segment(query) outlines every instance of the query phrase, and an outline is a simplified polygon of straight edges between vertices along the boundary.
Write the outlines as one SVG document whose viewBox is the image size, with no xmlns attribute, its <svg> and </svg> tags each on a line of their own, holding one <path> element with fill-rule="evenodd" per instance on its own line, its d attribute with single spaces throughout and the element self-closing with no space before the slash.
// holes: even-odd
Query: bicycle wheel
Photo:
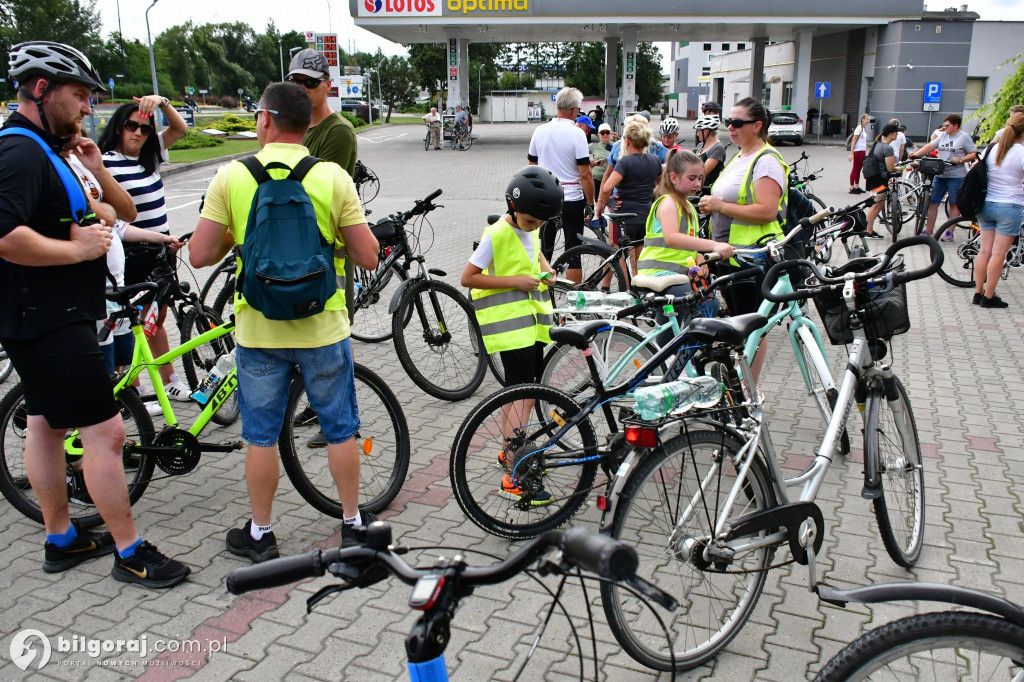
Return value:
<svg viewBox="0 0 1024 682">
<path fill-rule="evenodd" d="M 815 207 L 818 211 L 822 210 L 826 208 L 826 204 L 816 195 L 812 193 L 806 193 L 805 197 L 815 205 Z"/>
<path fill-rule="evenodd" d="M 1024 674 L 1024 628 L 996 616 L 971 612 L 939 612 L 913 615 L 890 623 L 870 631 L 841 650 L 817 675 L 815 682 L 857 682 L 870 679 L 947 681 L 974 680 L 1017 680 Z"/>
<path fill-rule="evenodd" d="M 380 182 L 378 177 L 372 170 L 364 167 L 365 176 L 360 183 L 358 187 L 358 192 L 361 202 L 364 206 L 373 200 L 378 195 L 380 187 Z"/>
<path fill-rule="evenodd" d="M 388 311 L 392 299 L 399 286 L 408 278 L 406 271 L 395 262 L 387 271 L 380 268 L 372 272 L 355 267 L 356 287 L 356 301 L 351 305 L 355 308 L 351 325 L 351 334 L 353 338 L 366 343 L 376 343 L 392 339 L 392 320 Z"/>
<path fill-rule="evenodd" d="M 474 408 L 462 423 L 452 446 L 450 478 L 456 502 L 472 522 L 489 533 L 509 539 L 530 538 L 562 525 L 580 510 L 595 479 L 596 461 L 576 463 L 580 458 L 597 455 L 596 442 L 589 420 L 584 420 L 548 448 L 548 443 L 566 423 L 580 412 L 580 408 L 567 394 L 546 386 L 529 384 L 512 386 L 494 393 Z M 517 497 L 503 490 L 505 479 L 517 484 L 523 495 Z M 537 417 L 533 406 L 541 402 L 550 406 L 546 414 Z"/>
<path fill-rule="evenodd" d="M 360 509 L 375 513 L 383 509 L 394 500 L 405 480 L 410 460 L 409 429 L 399 401 L 383 380 L 369 369 L 354 363 L 356 397 L 361 425 L 354 438 L 360 454 Z M 318 511 L 335 518 L 343 517 L 337 486 L 330 471 L 326 449 L 306 445 L 320 430 L 316 412 L 309 403 L 301 379 L 295 379 L 290 386 L 284 424 L 279 440 L 282 460 L 287 476 L 301 496 Z"/>
<path fill-rule="evenodd" d="M 424 149 L 425 151 L 430 149 L 430 138 L 431 136 L 429 130 L 424 139 Z"/>
<path fill-rule="evenodd" d="M 435 280 L 420 280 L 410 285 L 406 290 L 392 321 L 395 346 L 400 362 L 414 383 L 430 395 L 448 401 L 462 400 L 470 395 L 480 386 L 487 371 L 485 355 L 477 351 L 483 344 L 471 305 L 459 291 L 447 283 Z"/>
<path fill-rule="evenodd" d="M 550 263 L 554 262 L 553 258 L 554 254 L 560 251 L 564 248 L 564 237 L 562 229 L 562 223 L 560 219 L 548 220 L 541 228 L 540 241 L 541 241 L 543 253 Z"/>
<path fill-rule="evenodd" d="M 603 286 L 608 286 L 611 293 L 627 291 L 628 287 L 619 259 L 615 258 L 611 262 L 605 263 L 609 256 L 605 251 L 590 244 L 584 244 L 570 248 L 560 255 L 552 264 L 552 268 L 556 273 L 558 279 L 566 280 L 566 272 L 572 265 L 572 261 L 578 258 L 582 275 L 581 283 L 575 285 L 563 284 L 556 280 L 550 288 L 554 307 L 558 308 L 565 307 L 565 296 L 570 291 L 597 291 Z"/>
<path fill-rule="evenodd" d="M 885 202 L 883 206 L 883 212 L 886 216 L 885 223 L 895 242 L 897 240 L 902 227 L 902 212 L 897 191 L 891 190 L 887 193 Z"/>
<path fill-rule="evenodd" d="M 919 185 L 912 181 L 902 180 L 898 180 L 895 184 L 895 193 L 900 209 L 901 224 L 906 225 L 913 221 L 917 214 L 918 207 L 920 203 Z"/>
<path fill-rule="evenodd" d="M 711 558 L 708 554 L 712 525 L 721 521 L 725 500 L 737 479 L 733 458 L 742 445 L 721 431 L 693 431 L 673 438 L 651 453 L 629 477 L 617 501 L 610 535 L 635 545 L 640 561 L 637 574 L 674 596 L 682 606 L 672 613 L 657 607 L 671 634 L 677 671 L 696 667 L 716 655 L 733 639 L 748 620 L 763 589 L 774 550 L 770 547 L 744 548 L 751 537 L 734 538 L 728 545 L 737 552 L 728 560 L 721 551 Z M 667 640 L 652 610 L 631 593 L 612 584 L 602 583 L 602 600 L 612 633 L 630 656 L 647 667 L 665 671 L 672 670 Z M 757 456 L 752 462 L 729 519 L 765 510 L 777 504 L 764 462 Z"/>
<path fill-rule="evenodd" d="M 220 263 L 203 286 L 200 291 L 199 297 L 202 304 L 206 306 L 214 305 L 220 293 L 225 287 L 230 282 L 233 287 L 237 266 L 234 256 L 229 255 L 229 257 Z"/>
<path fill-rule="evenodd" d="M 226 282 L 214 301 L 213 310 L 219 319 L 224 320 L 230 319 L 234 311 L 235 281 L 233 277 L 229 282 Z"/>
<path fill-rule="evenodd" d="M 865 461 L 873 457 L 877 464 L 882 490 L 880 496 L 873 501 L 874 512 L 885 549 L 896 564 L 909 568 L 919 559 L 923 544 L 925 503 L 925 488 L 921 450 L 914 417 L 906 391 L 898 378 L 893 377 L 895 400 L 888 400 L 884 388 L 875 388 L 869 393 L 865 420 L 864 443 Z"/>
<path fill-rule="evenodd" d="M 944 259 L 938 273 L 943 280 L 958 287 L 966 288 L 975 286 L 974 273 L 975 259 L 980 250 L 980 230 L 975 222 L 966 218 L 958 217 L 945 222 L 934 230 L 933 236 L 938 240 L 944 254 Z M 950 240 L 942 241 L 948 231 Z"/>
<path fill-rule="evenodd" d="M 468 132 L 460 135 L 458 141 L 458 149 L 462 151 L 468 150 L 472 146 L 473 142 L 472 136 Z"/>
<path fill-rule="evenodd" d="M 228 333 L 211 340 L 182 355 L 182 363 L 190 390 L 196 390 L 201 382 L 213 369 L 220 357 L 235 352 L 234 334 Z M 222 324 L 221 318 L 211 309 L 201 310 L 193 307 L 184 317 L 179 330 L 182 344 Z M 238 395 L 236 390 L 213 415 L 211 419 L 214 423 L 225 426 L 233 424 L 239 417 Z"/>
<path fill-rule="evenodd" d="M 6 381 L 13 371 L 13 364 L 1 345 L 0 347 L 0 383 Z"/>
<path fill-rule="evenodd" d="M 33 491 L 26 472 L 24 455 L 27 421 L 23 386 L 18 382 L 0 402 L 0 490 L 16 509 L 35 522 L 44 523 L 37 496 Z M 130 503 L 134 504 L 141 498 L 151 479 L 156 459 L 147 454 L 134 453 L 134 445 L 150 445 L 154 436 L 152 421 L 137 393 L 128 387 L 117 396 L 118 408 L 127 433 L 122 449 L 122 458 Z M 82 446 L 76 431 L 69 430 L 65 443 L 65 454 L 69 512 L 71 519 L 86 528 L 100 525 L 103 521 L 84 484 Z"/>
</svg>

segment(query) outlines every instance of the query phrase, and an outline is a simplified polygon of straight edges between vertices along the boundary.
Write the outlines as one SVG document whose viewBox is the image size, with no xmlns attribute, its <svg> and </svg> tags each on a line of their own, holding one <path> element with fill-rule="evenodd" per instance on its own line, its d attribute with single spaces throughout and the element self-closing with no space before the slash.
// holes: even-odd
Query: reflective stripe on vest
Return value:
<svg viewBox="0 0 1024 682">
<path fill-rule="evenodd" d="M 687 275 L 690 265 L 686 260 L 691 258 L 696 262 L 696 252 L 669 247 L 664 237 L 663 228 L 656 215 L 657 210 L 665 195 L 657 198 L 652 206 L 647 219 L 643 248 L 639 256 L 637 267 L 637 275 L 654 275 L 665 271 Z M 696 217 L 688 215 L 686 224 L 687 236 L 696 236 L 698 228 Z M 677 204 L 677 213 L 680 229 L 683 224 L 682 207 Z"/>
<path fill-rule="evenodd" d="M 766 155 L 776 157 L 783 169 L 783 184 L 776 219 L 770 222 L 761 224 L 750 224 L 734 218 L 730 227 L 729 240 L 730 244 L 741 246 L 753 245 L 766 235 L 773 235 L 781 239 L 784 235 L 781 222 L 777 216 L 785 214 L 788 192 L 788 167 L 780 154 L 773 146 L 767 145 L 754 157 L 747 170 L 740 187 L 736 203 L 741 206 L 756 203 L 756 198 L 753 191 L 753 171 L 760 158 Z M 733 163 L 739 158 L 738 154 Z"/>
<path fill-rule="evenodd" d="M 546 287 L 542 284 L 538 290 L 526 292 L 515 289 L 473 289 L 471 293 L 476 317 L 487 353 L 491 353 L 528 347 L 539 341 L 550 344 L 549 329 L 553 322 L 551 299 Z M 531 261 L 515 230 L 502 219 L 486 228 L 485 235 L 490 235 L 493 251 L 493 261 L 486 275 L 497 276 L 538 275 L 540 268 L 540 245 L 538 231 L 531 232 L 534 256 Z"/>
</svg>

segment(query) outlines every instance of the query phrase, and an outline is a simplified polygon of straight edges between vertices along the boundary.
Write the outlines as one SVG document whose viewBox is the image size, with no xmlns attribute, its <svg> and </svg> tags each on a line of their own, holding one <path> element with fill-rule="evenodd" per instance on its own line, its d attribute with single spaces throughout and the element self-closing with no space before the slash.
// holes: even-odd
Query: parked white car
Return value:
<svg viewBox="0 0 1024 682">
<path fill-rule="evenodd" d="M 770 143 L 774 145 L 784 141 L 793 143 L 798 146 L 802 145 L 804 132 L 804 122 L 798 115 L 792 112 L 773 112 L 771 115 L 772 120 L 768 132 L 768 138 Z"/>
</svg>

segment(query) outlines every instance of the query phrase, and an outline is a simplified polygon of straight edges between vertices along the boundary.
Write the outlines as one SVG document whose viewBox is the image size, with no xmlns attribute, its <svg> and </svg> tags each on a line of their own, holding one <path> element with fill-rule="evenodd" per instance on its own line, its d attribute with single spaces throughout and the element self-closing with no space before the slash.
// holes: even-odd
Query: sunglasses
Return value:
<svg viewBox="0 0 1024 682">
<path fill-rule="evenodd" d="M 261 112 L 267 112 L 271 114 L 277 115 L 280 111 L 261 108 L 257 108 L 254 112 L 254 118 L 257 124 L 259 123 L 259 116 Z"/>
<path fill-rule="evenodd" d="M 747 124 L 754 124 L 759 121 L 753 120 L 747 120 L 736 118 L 727 118 L 722 121 L 726 127 L 741 128 Z"/>
<path fill-rule="evenodd" d="M 321 84 L 328 81 L 325 79 L 313 79 L 294 77 L 288 77 L 286 80 L 290 82 L 298 83 L 308 89 L 315 89 Z"/>
<path fill-rule="evenodd" d="M 610 135 L 610 131 L 602 131 L 598 134 L 603 135 Z"/>
<path fill-rule="evenodd" d="M 140 130 L 144 136 L 149 136 L 155 132 L 155 127 L 150 124 L 141 124 L 134 120 L 128 119 L 123 124 L 123 129 L 131 133 L 133 133 Z"/>
</svg>

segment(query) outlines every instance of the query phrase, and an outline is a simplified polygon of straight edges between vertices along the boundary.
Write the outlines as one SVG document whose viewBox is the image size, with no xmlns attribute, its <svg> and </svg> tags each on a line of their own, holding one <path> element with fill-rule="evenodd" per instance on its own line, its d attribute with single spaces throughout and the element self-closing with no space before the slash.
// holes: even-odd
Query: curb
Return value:
<svg viewBox="0 0 1024 682">
<path fill-rule="evenodd" d="M 160 171 L 162 177 L 167 177 L 183 173 L 193 169 L 227 162 L 232 160 L 249 156 L 257 152 L 240 152 L 235 154 L 189 163 L 184 163 L 174 164 Z"/>
</svg>

